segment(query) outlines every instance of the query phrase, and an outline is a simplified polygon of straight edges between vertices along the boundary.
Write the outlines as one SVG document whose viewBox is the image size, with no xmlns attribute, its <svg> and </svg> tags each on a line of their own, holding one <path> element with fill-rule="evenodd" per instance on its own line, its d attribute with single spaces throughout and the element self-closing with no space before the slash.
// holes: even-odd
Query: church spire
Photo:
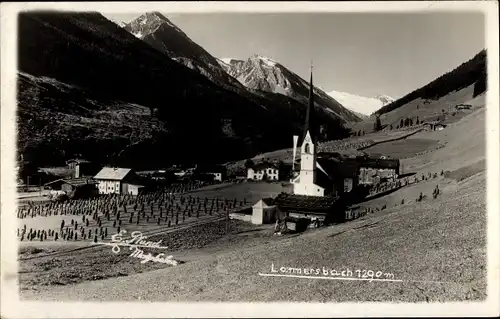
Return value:
<svg viewBox="0 0 500 319">
<path fill-rule="evenodd" d="M 316 142 L 315 138 L 316 138 L 314 130 L 315 130 L 314 121 L 314 94 L 313 87 L 314 89 L 313 82 L 313 64 L 311 59 L 311 70 L 310 79 L 309 98 L 308 105 L 306 113 L 306 117 L 304 129 L 304 139 L 308 131 L 310 132 L 311 138 L 314 144 Z"/>
</svg>

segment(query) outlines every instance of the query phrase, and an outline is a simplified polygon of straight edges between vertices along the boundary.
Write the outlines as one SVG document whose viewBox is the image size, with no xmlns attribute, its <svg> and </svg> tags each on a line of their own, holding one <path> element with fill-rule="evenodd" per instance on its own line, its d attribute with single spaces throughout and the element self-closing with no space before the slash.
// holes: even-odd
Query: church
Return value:
<svg viewBox="0 0 500 319">
<path fill-rule="evenodd" d="M 311 69 L 309 96 L 309 100 L 307 110 L 305 123 L 300 150 L 300 172 L 296 179 L 293 180 L 293 191 L 295 195 L 316 196 L 325 196 L 325 189 L 316 183 L 317 167 L 317 132 L 315 122 L 313 84 L 312 71 Z"/>
<path fill-rule="evenodd" d="M 274 199 L 274 203 L 280 212 L 284 213 L 287 217 L 304 218 L 315 218 L 324 221 L 331 213 L 342 209 L 339 205 L 339 198 L 336 193 L 332 192 L 335 183 L 333 178 L 327 174 L 323 168 L 318 162 L 317 149 L 318 137 L 314 111 L 314 100 L 312 70 L 311 72 L 309 96 L 304 129 L 300 142 L 300 173 L 292 180 L 293 194 L 285 193 L 281 193 Z M 294 145 L 294 158 L 296 150 Z"/>
<path fill-rule="evenodd" d="M 387 180 L 396 180 L 399 170 L 399 160 L 393 159 L 370 158 L 366 156 L 360 156 L 352 158 L 348 158 L 338 153 L 318 153 L 318 136 L 319 126 L 316 121 L 317 117 L 315 113 L 313 87 L 313 75 L 311 70 L 308 107 L 307 107 L 304 128 L 301 136 L 294 136 L 293 163 L 295 167 L 295 156 L 299 155 L 300 169 L 291 181 L 293 188 L 292 193 L 280 193 L 274 200 L 274 204 L 280 216 L 295 218 L 317 219 L 321 221 L 343 219 L 345 206 L 348 202 L 362 198 L 374 182 L 374 175 L 381 176 L 381 172 L 387 175 Z M 296 149 L 299 142 L 301 147 Z"/>
<path fill-rule="evenodd" d="M 294 136 L 293 163 L 295 167 L 296 144 L 300 141 L 300 170 L 296 177 L 292 179 L 293 195 L 324 197 L 349 197 L 361 195 L 366 189 L 377 183 L 387 181 L 396 181 L 398 177 L 400 164 L 398 159 L 389 159 L 378 157 L 361 156 L 347 157 L 337 153 L 318 153 L 318 130 L 319 126 L 316 121 L 317 117 L 314 110 L 313 77 L 311 69 L 309 98 L 304 129 L 301 137 Z"/>
</svg>

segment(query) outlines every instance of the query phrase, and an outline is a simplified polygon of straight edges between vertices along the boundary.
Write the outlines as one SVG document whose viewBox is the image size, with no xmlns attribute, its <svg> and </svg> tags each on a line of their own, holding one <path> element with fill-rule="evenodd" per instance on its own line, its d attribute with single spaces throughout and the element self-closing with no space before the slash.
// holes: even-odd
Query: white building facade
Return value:
<svg viewBox="0 0 500 319">
<path fill-rule="evenodd" d="M 325 189 L 319 185 L 315 184 L 316 178 L 316 146 L 312 139 L 309 131 L 308 131 L 301 146 L 301 161 L 300 163 L 301 167 L 300 172 L 298 177 L 294 180 L 293 187 L 294 194 L 298 195 L 315 196 L 324 196 Z"/>
<path fill-rule="evenodd" d="M 251 168 L 247 168 L 247 179 L 252 180 L 258 180 L 260 181 L 265 179 L 267 180 L 274 181 L 278 181 L 279 179 L 279 170 L 275 165 L 268 163 L 260 163 L 262 164 L 258 164 Z"/>
</svg>

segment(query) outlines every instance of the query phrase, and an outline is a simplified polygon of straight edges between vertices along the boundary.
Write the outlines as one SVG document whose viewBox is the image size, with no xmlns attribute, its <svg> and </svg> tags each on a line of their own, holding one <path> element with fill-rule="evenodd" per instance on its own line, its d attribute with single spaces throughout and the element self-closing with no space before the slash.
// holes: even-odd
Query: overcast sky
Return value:
<svg viewBox="0 0 500 319">
<path fill-rule="evenodd" d="M 314 62 L 315 85 L 329 92 L 333 90 L 371 97 L 383 94 L 398 98 L 427 83 L 471 58 L 485 47 L 485 37 L 484 16 L 480 13 L 358 13 L 342 14 L 336 13 L 238 14 L 179 14 L 171 15 L 167 12 L 161 12 L 195 41 L 215 57 L 245 59 L 254 54 L 271 57 L 304 78 L 308 79 L 311 58 Z M 105 14 L 108 18 L 128 22 L 142 13 L 135 14 Z"/>
</svg>

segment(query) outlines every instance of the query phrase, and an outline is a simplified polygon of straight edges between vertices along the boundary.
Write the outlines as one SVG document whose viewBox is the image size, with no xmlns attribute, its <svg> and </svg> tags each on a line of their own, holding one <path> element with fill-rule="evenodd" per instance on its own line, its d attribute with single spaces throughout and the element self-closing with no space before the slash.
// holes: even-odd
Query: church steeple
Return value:
<svg viewBox="0 0 500 319">
<path fill-rule="evenodd" d="M 309 134 L 310 133 L 312 141 L 314 144 L 316 141 L 315 127 L 314 114 L 314 94 L 313 87 L 314 89 L 313 82 L 313 69 L 312 60 L 311 63 L 310 85 L 309 92 L 309 98 L 308 105 L 306 113 L 306 117 L 303 135 L 303 140 L 309 130 Z"/>
</svg>

